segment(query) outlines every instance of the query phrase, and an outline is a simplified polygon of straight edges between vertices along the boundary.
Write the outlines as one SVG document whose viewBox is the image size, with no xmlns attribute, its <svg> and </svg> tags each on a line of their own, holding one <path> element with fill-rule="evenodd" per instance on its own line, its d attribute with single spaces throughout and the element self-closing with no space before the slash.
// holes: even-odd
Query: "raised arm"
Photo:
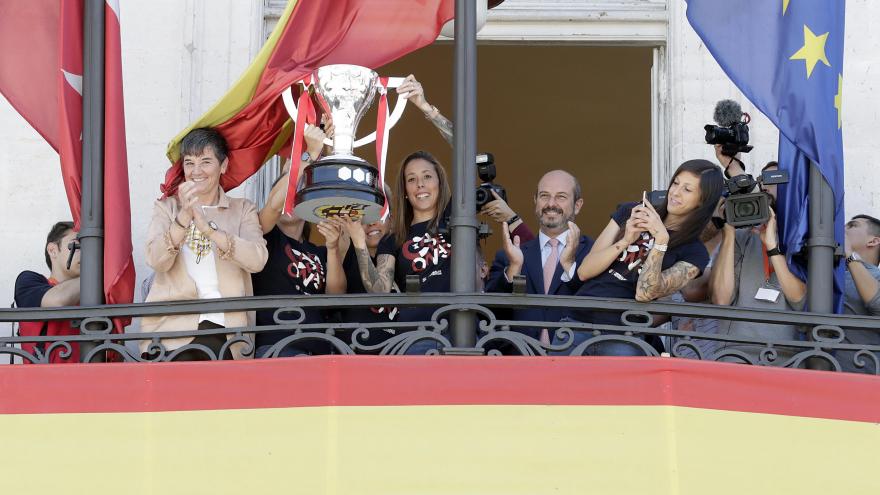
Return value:
<svg viewBox="0 0 880 495">
<path fill-rule="evenodd" d="M 288 185 L 288 171 L 285 171 L 281 178 L 277 181 L 270 191 L 264 206 L 259 212 L 259 221 L 263 234 L 270 232 L 275 226 L 280 216 L 285 202 Z M 306 124 L 304 132 L 304 138 L 310 158 L 306 161 L 301 161 L 300 166 L 300 171 L 310 163 L 318 159 L 323 148 L 323 142 L 327 134 L 319 127 Z M 301 157 L 292 157 L 300 161 Z"/>
<path fill-rule="evenodd" d="M 166 272 L 170 270 L 179 252 L 180 246 L 186 234 L 186 228 L 189 224 L 191 217 L 180 220 L 184 216 L 184 212 L 176 212 L 172 205 L 176 199 L 172 198 L 157 201 L 154 206 L 151 220 L 149 225 L 145 253 L 146 262 L 155 272 Z"/>
<path fill-rule="evenodd" d="M 423 112 L 425 116 L 437 129 L 445 140 L 451 145 L 453 144 L 453 131 L 452 122 L 443 116 L 436 107 L 428 103 L 425 97 L 423 87 L 416 79 L 411 73 L 397 89 L 398 94 L 409 99 L 410 102 Z"/>
<path fill-rule="evenodd" d="M 847 266 L 859 295 L 867 309 L 869 314 L 873 316 L 880 316 L 880 283 L 873 276 L 862 260 L 848 261 Z"/>
<path fill-rule="evenodd" d="M 806 284 L 791 272 L 785 256 L 781 255 L 770 256 L 769 260 L 778 279 L 784 296 L 791 306 L 796 306 L 804 302 L 804 298 L 806 294 Z M 761 239 L 768 252 L 778 247 L 777 224 L 775 212 L 770 208 L 770 217 L 766 224 L 762 227 L 761 234 Z"/>
<path fill-rule="evenodd" d="M 347 281 L 344 270 L 342 266 L 342 258 L 339 251 L 339 245 L 340 235 L 343 228 L 341 221 L 337 219 L 328 219 L 317 224 L 318 231 L 325 237 L 325 244 L 327 251 L 326 276 L 326 288 L 325 292 L 328 294 L 342 294 L 346 293 L 347 285 Z"/>
<path fill-rule="evenodd" d="M 711 299 L 712 304 L 726 306 L 731 305 L 737 290 L 734 263 L 736 239 L 736 233 L 735 228 L 729 225 L 725 225 L 722 230 L 722 239 L 720 247 L 713 264 L 709 280 Z"/>
<path fill-rule="evenodd" d="M 740 159 L 740 155 L 738 154 L 733 157 L 728 156 L 722 153 L 722 145 L 716 144 L 714 147 L 717 161 L 718 161 L 727 176 L 732 178 L 746 173 L 743 162 Z"/>
<path fill-rule="evenodd" d="M 612 218 L 597 238 L 590 251 L 578 266 L 577 275 L 581 281 L 586 281 L 606 271 L 610 266 L 631 243 L 635 241 L 640 231 L 636 230 L 632 219 L 628 220 L 625 227 L 625 235 L 619 240 L 615 241 L 621 228 Z"/>
<path fill-rule="evenodd" d="M 670 236 L 659 215 L 650 203 L 645 202 L 633 208 L 631 220 L 635 219 L 635 226 L 650 233 L 654 239 L 654 245 L 649 253 L 641 270 L 636 288 L 635 300 L 642 302 L 648 302 L 675 293 L 699 275 L 699 268 L 688 262 L 680 261 L 664 271 L 662 266 Z"/>
</svg>

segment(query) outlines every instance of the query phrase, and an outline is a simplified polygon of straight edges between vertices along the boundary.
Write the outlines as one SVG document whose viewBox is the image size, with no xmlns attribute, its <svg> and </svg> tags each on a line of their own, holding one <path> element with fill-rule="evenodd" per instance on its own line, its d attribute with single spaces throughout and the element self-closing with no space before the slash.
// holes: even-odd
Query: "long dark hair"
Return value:
<svg viewBox="0 0 880 495">
<path fill-rule="evenodd" d="M 669 183 L 670 188 L 677 176 L 683 172 L 690 172 L 700 178 L 700 204 L 698 208 L 689 213 L 684 221 L 679 225 L 675 231 L 670 233 L 669 247 L 675 247 L 698 239 L 701 233 L 711 219 L 722 193 L 723 183 L 723 175 L 720 167 L 709 161 L 700 159 L 686 161 L 678 167 Z M 666 203 L 657 210 L 664 222 L 668 213 Z"/>
<path fill-rule="evenodd" d="M 409 229 L 414 217 L 413 209 L 406 196 L 406 189 L 405 168 L 412 160 L 422 159 L 432 164 L 438 178 L 439 188 L 439 194 L 436 211 L 428 226 L 428 232 L 436 233 L 442 216 L 451 198 L 451 190 L 444 168 L 434 156 L 427 151 L 419 150 L 408 155 L 402 162 L 397 179 L 392 200 L 392 218 L 391 233 L 394 237 L 397 247 L 401 246 L 408 236 Z"/>
</svg>

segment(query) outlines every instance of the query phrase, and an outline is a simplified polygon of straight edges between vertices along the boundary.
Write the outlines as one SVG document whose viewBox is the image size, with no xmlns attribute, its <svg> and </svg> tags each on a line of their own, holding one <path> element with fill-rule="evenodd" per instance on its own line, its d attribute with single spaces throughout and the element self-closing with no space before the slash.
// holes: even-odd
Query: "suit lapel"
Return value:
<svg viewBox="0 0 880 495">
<path fill-rule="evenodd" d="M 526 276 L 535 289 L 535 293 L 540 294 L 544 294 L 543 279 L 543 267 L 541 261 L 541 252 L 538 238 L 523 245 L 524 264 L 526 271 Z"/>
</svg>

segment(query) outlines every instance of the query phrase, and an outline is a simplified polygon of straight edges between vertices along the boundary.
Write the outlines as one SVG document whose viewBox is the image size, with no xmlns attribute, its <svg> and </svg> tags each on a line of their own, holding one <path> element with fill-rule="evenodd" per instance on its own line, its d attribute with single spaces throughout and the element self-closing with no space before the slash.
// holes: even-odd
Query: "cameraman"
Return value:
<svg viewBox="0 0 880 495">
<path fill-rule="evenodd" d="M 441 135 L 451 146 L 453 142 L 453 125 L 451 121 L 442 115 L 438 109 L 426 100 L 422 84 L 411 73 L 396 90 L 398 94 L 405 96 L 417 108 L 422 111 L 426 119 L 432 123 Z M 522 243 L 535 238 L 534 234 L 516 213 L 510 207 L 505 200 L 492 191 L 495 200 L 488 203 L 479 212 L 500 223 L 506 223 L 510 232 L 510 237 L 519 236 Z"/>
<path fill-rule="evenodd" d="M 762 185 L 762 190 L 771 197 L 770 219 L 760 226 L 737 230 L 728 224 L 723 227 L 721 245 L 710 276 L 711 298 L 714 304 L 760 309 L 803 310 L 807 285 L 791 272 L 784 254 L 779 249 L 775 211 L 776 185 Z M 798 326 L 724 320 L 720 322 L 718 334 L 772 340 L 799 340 Z M 769 348 L 762 345 L 738 343 L 724 343 L 718 349 L 719 354 L 737 350 L 755 361 L 760 359 L 761 351 Z M 742 163 L 738 158 L 721 154 L 720 145 L 715 145 L 716 154 L 728 178 L 746 173 Z M 782 364 L 795 354 L 795 350 L 774 346 L 778 354 L 773 364 Z M 762 171 L 779 169 L 776 162 L 769 162 Z M 739 362 L 738 358 L 732 355 L 719 360 Z"/>
</svg>

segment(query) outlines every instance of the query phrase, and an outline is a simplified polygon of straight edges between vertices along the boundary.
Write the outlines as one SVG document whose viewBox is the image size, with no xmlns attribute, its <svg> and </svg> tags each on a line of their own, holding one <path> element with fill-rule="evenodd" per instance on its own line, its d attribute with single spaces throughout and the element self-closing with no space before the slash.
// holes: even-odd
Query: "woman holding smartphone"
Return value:
<svg viewBox="0 0 880 495">
<path fill-rule="evenodd" d="M 721 195 L 723 184 L 722 172 L 718 166 L 706 160 L 690 160 L 678 167 L 669 185 L 666 204 L 656 209 L 643 197 L 642 202 L 623 204 L 614 214 L 577 270 L 577 276 L 585 283 L 576 295 L 611 298 L 632 299 L 643 302 L 651 301 L 675 293 L 700 274 L 709 261 L 709 255 L 698 237 L 709 221 Z M 587 350 L 590 354 L 605 355 L 643 355 L 635 345 L 622 342 L 602 342 Z M 574 313 L 576 320 L 598 324 L 621 325 L 620 313 L 581 310 Z M 586 340 L 586 335 L 577 334 L 576 342 Z"/>
</svg>

